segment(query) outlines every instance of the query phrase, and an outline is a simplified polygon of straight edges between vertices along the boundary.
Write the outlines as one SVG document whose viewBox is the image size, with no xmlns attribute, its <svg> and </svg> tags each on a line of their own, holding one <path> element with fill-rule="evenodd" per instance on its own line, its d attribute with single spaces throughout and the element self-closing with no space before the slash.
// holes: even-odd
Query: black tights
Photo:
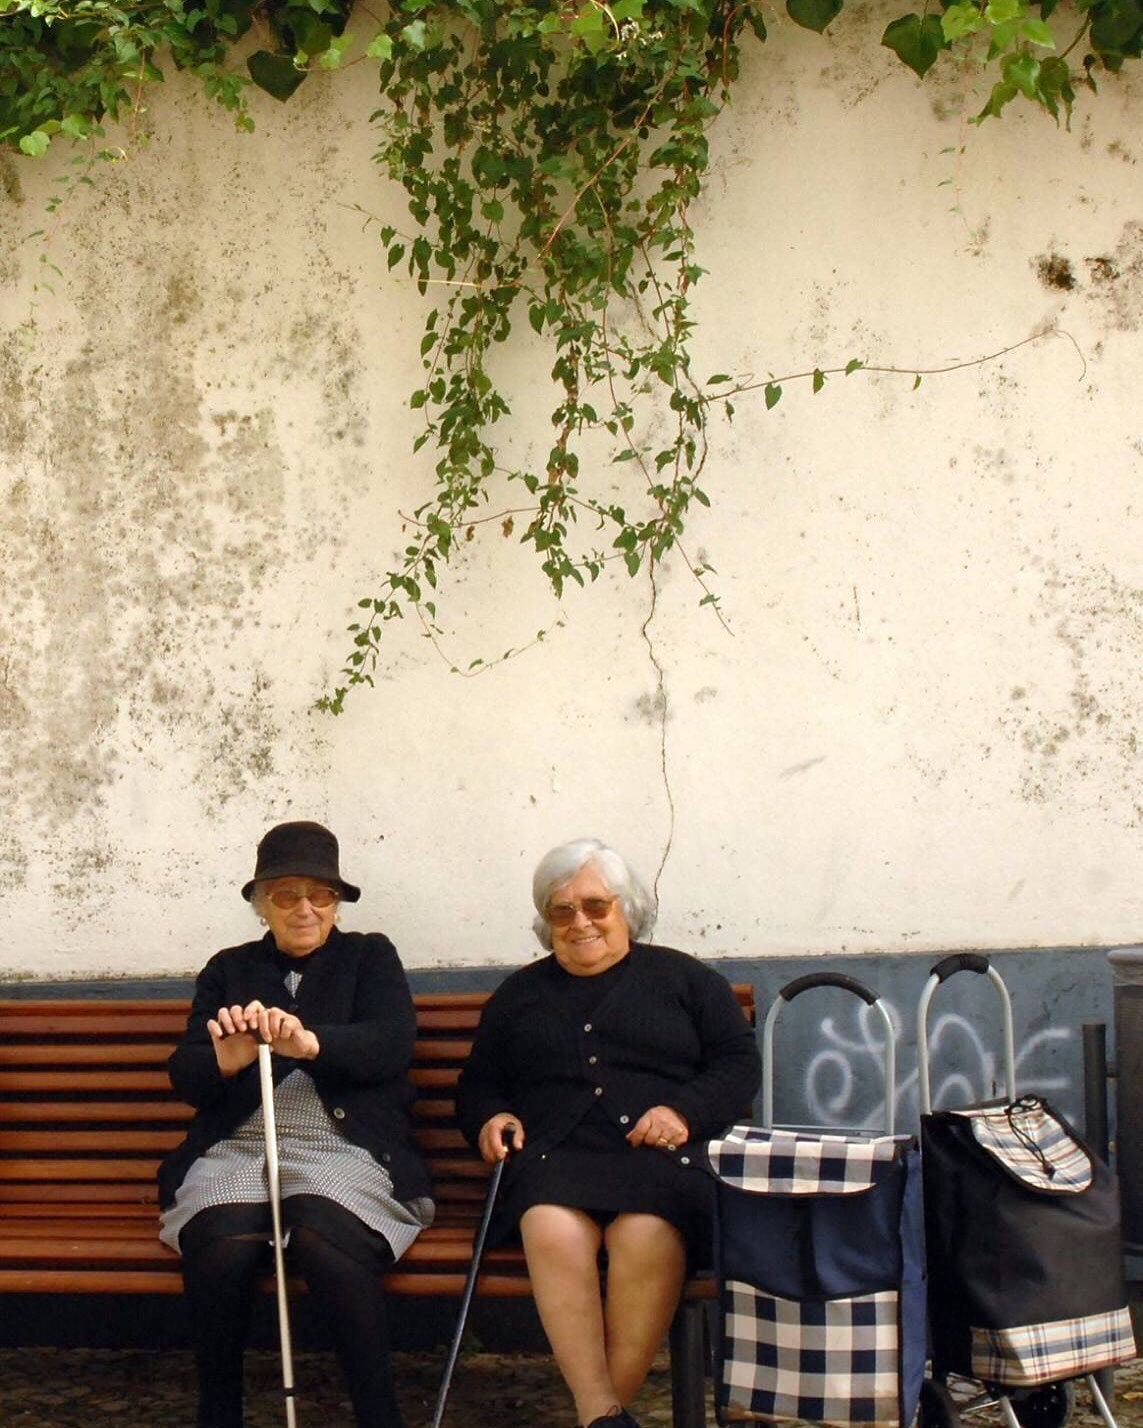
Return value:
<svg viewBox="0 0 1143 1428">
<path fill-rule="evenodd" d="M 195 1233 L 193 1220 L 181 1236 L 184 1284 L 191 1312 L 199 1386 L 198 1428 L 242 1428 L 243 1353 L 248 1334 L 256 1280 L 268 1268 L 265 1238 Z M 390 1356 L 384 1298 L 379 1276 L 385 1264 L 362 1262 L 305 1225 L 293 1227 L 286 1252 L 288 1270 L 303 1276 L 323 1321 L 328 1325 L 352 1401 L 357 1428 L 402 1428 L 403 1421 L 396 1394 Z"/>
</svg>

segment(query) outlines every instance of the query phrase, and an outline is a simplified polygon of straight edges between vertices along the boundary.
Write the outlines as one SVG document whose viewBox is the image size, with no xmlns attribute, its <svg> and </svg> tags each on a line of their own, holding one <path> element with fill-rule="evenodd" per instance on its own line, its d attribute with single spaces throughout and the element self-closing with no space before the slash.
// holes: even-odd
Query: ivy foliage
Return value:
<svg viewBox="0 0 1143 1428">
<path fill-rule="evenodd" d="M 456 546 L 487 520 L 531 546 L 555 594 L 594 579 L 613 561 L 635 574 L 680 547 L 692 506 L 709 504 L 701 485 L 710 415 L 747 389 L 720 373 L 706 379 L 692 370 L 693 293 L 703 274 L 688 216 L 708 170 L 708 132 L 738 76 L 741 44 L 767 39 L 763 5 L 744 0 L 398 0 L 349 24 L 350 0 L 0 0 L 0 143 L 35 156 L 58 135 L 100 141 L 103 119 L 130 120 L 165 63 L 190 72 L 247 128 L 250 83 L 285 101 L 313 69 L 365 58 L 378 66 L 377 163 L 405 191 L 408 222 L 378 226 L 389 268 L 412 278 L 426 302 L 420 376 L 410 401 L 424 421 L 414 446 L 435 456 L 434 491 L 409 521 L 410 543 L 374 593 L 362 599 L 341 681 L 323 702 L 336 712 L 353 686 L 372 681 L 386 623 L 413 609 L 436 638 L 435 587 Z M 1062 49 L 1053 28 L 1055 0 L 942 0 L 942 7 L 893 19 L 882 42 L 921 77 L 944 53 L 973 52 L 993 74 L 983 120 L 1021 96 L 1056 116 L 1070 114 L 1078 83 L 1141 55 L 1143 0 L 1080 0 Z M 529 382 L 527 404 L 549 395 L 550 444 L 525 467 L 503 466 L 496 437 L 515 400 L 498 379 L 497 351 L 522 327 L 544 356 L 546 381 Z M 786 0 L 796 23 L 819 32 L 837 18 L 844 0 Z M 706 603 L 717 605 L 703 562 L 687 559 Z M 763 385 L 768 409 L 782 397 L 780 380 Z M 246 69 L 237 68 L 231 51 L 241 41 Z M 812 369 L 815 393 L 828 374 Z"/>
<path fill-rule="evenodd" d="M 96 134 L 104 117 L 117 121 L 139 110 L 147 83 L 162 81 L 167 62 L 200 78 L 208 95 L 234 111 L 241 127 L 251 128 L 245 93 L 251 82 L 281 100 L 290 97 L 313 67 L 337 68 L 351 46 L 345 31 L 355 0 L 0 0 L 0 146 L 39 156 L 57 133 L 76 140 Z M 997 74 L 988 103 L 977 118 L 998 114 L 1009 100 L 1023 95 L 1055 115 L 1072 104 L 1077 81 L 1091 82 L 1099 69 L 1115 72 L 1143 52 L 1143 0 L 1080 0 L 1061 11 L 1057 0 L 927 0 L 922 11 L 903 14 L 888 24 L 881 41 L 922 78 L 943 53 L 974 50 Z M 512 48 L 533 30 L 610 62 L 615 48 L 607 43 L 632 25 L 653 30 L 661 16 L 684 13 L 717 26 L 719 7 L 700 0 L 670 1 L 542 0 L 533 6 L 501 5 L 498 28 Z M 435 26 L 473 27 L 480 36 L 486 32 L 490 7 L 461 0 L 401 0 L 383 7 L 388 17 L 375 57 L 393 57 L 400 68 L 405 49 L 423 49 Z M 845 0 L 786 0 L 786 13 L 799 25 L 822 33 L 841 13 Z M 743 26 L 765 40 L 764 5 L 748 0 L 725 8 L 728 49 Z M 231 51 L 254 29 L 261 43 L 236 67 Z M 517 56 L 527 62 L 525 43 Z"/>
<path fill-rule="evenodd" d="M 1143 0 L 1081 0 L 1076 10 L 1057 12 L 1058 0 L 982 0 L 941 0 L 941 13 L 909 13 L 890 22 L 881 41 L 922 78 L 944 51 L 974 51 L 997 76 L 977 121 L 999 115 L 1009 102 L 1021 96 L 1039 105 L 1058 120 L 1062 111 L 1070 119 L 1079 81 L 1094 89 L 1097 69 L 1118 72 L 1127 58 L 1139 58 L 1143 47 Z M 1072 55 L 1076 55 L 1081 68 L 1073 69 Z M 1068 43 L 1058 45 L 1061 31 Z"/>
</svg>

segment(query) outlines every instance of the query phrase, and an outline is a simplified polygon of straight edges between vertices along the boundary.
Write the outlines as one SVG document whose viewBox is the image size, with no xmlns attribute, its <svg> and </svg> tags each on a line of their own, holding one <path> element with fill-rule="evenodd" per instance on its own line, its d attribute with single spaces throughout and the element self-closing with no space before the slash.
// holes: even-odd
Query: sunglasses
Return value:
<svg viewBox="0 0 1143 1428">
<path fill-rule="evenodd" d="M 600 922 L 608 916 L 614 903 L 617 899 L 613 896 L 609 898 L 586 898 L 580 904 L 562 903 L 549 905 L 545 914 L 546 919 L 551 926 L 563 927 L 572 925 L 581 910 L 587 921 Z"/>
<path fill-rule="evenodd" d="M 317 910 L 324 910 L 338 902 L 340 895 L 335 889 L 327 887 L 319 887 L 307 893 L 303 893 L 290 889 L 278 889 L 266 894 L 267 900 L 280 910 L 288 911 L 294 909 L 303 900 L 308 901 L 311 907 Z"/>
</svg>

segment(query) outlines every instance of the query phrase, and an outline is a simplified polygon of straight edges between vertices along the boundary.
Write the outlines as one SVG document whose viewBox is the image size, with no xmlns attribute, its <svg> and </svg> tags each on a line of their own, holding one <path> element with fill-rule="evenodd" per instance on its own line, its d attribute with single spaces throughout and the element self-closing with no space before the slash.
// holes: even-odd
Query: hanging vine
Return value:
<svg viewBox="0 0 1143 1428">
<path fill-rule="evenodd" d="M 104 119 L 128 120 L 167 61 L 190 73 L 248 129 L 248 84 L 287 100 L 314 67 L 337 68 L 355 54 L 379 66 L 378 163 L 406 194 L 408 223 L 377 225 L 389 267 L 409 273 L 428 303 L 412 405 L 424 420 L 414 445 L 435 455 L 435 486 L 407 525 L 412 533 L 400 561 L 363 600 L 340 681 L 322 703 L 337 712 L 354 685 L 372 682 L 386 623 L 414 609 L 437 636 L 434 588 L 457 546 L 515 485 L 522 497 L 500 528 L 531 546 L 555 594 L 594 579 L 614 560 L 633 574 L 681 548 L 690 509 L 709 502 L 701 484 L 712 409 L 732 413 L 736 387 L 728 374 L 697 375 L 692 366 L 693 293 L 703 274 L 688 214 L 707 174 L 709 130 L 738 76 L 741 44 L 767 38 L 762 5 L 722 0 L 579 0 L 574 3 L 498 3 L 494 0 L 401 0 L 349 30 L 351 0 L 0 0 L 0 143 L 39 156 L 59 135 L 99 145 Z M 954 0 L 940 9 L 893 19 L 881 41 L 920 76 L 946 51 L 976 51 L 995 76 L 982 120 L 1021 95 L 1057 117 L 1070 115 L 1078 84 L 1141 54 L 1143 0 L 1100 0 L 1070 13 L 1073 33 L 1061 49 L 1051 25 L 1056 0 Z M 531 466 L 505 466 L 496 437 L 513 401 L 497 378 L 496 350 L 524 323 L 546 352 L 551 443 Z M 822 31 L 839 15 L 843 0 L 786 0 L 795 22 Z M 705 603 L 718 607 L 705 564 L 687 559 Z M 620 468 L 618 483 L 588 480 L 601 461 Z M 240 40 L 249 52 L 245 72 L 233 68 L 231 51 Z M 781 397 L 781 380 L 770 379 L 763 392 L 768 407 Z M 529 403 L 545 389 L 530 382 Z M 813 371 L 815 392 L 827 374 Z"/>
</svg>

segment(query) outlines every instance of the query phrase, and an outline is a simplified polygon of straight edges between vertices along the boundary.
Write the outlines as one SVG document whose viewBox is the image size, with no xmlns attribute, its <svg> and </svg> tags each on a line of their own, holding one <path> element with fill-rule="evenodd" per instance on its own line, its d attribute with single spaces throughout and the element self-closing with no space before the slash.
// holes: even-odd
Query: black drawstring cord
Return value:
<svg viewBox="0 0 1143 1428">
<path fill-rule="evenodd" d="M 1009 1105 L 1006 1109 L 1007 1120 L 1013 1133 L 1026 1150 L 1038 1161 L 1047 1179 L 1053 1179 L 1057 1168 L 1047 1157 L 1028 1131 L 1018 1125 L 1015 1118 L 1018 1113 L 1026 1115 L 1043 1107 L 1039 1098 L 1034 1096 L 1024 1096 Z"/>
</svg>

